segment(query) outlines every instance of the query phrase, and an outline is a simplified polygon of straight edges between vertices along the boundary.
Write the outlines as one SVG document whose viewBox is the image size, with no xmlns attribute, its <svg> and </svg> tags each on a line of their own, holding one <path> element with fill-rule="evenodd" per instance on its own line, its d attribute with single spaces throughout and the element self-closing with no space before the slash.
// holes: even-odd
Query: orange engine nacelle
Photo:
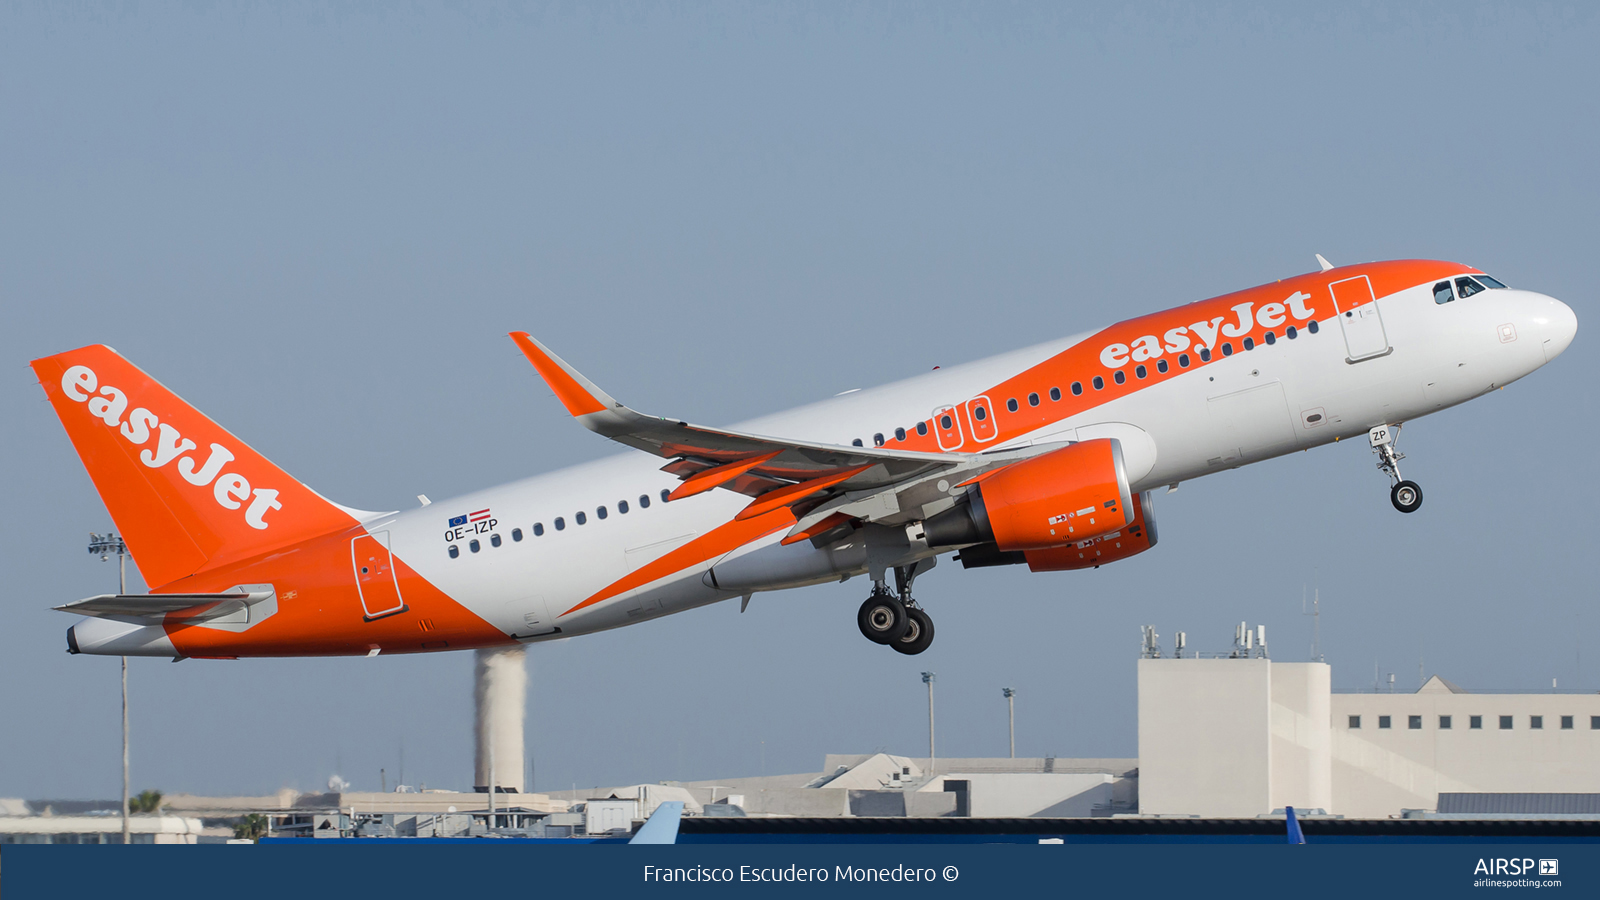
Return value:
<svg viewBox="0 0 1600 900">
<path fill-rule="evenodd" d="M 969 489 L 964 502 L 925 521 L 925 537 L 930 546 L 992 543 L 1002 552 L 1039 550 L 1082 542 L 1126 528 L 1134 522 L 1134 508 L 1119 441 L 1111 437 L 1082 442 L 1010 465 L 984 476 Z"/>
<path fill-rule="evenodd" d="M 1157 543 L 1155 520 L 1148 507 L 1148 494 L 1133 497 L 1134 521 L 1125 528 L 1096 538 L 1059 547 L 1026 551 L 1023 555 L 1031 571 L 1036 572 L 1071 570 L 1096 567 L 1141 553 Z"/>
</svg>

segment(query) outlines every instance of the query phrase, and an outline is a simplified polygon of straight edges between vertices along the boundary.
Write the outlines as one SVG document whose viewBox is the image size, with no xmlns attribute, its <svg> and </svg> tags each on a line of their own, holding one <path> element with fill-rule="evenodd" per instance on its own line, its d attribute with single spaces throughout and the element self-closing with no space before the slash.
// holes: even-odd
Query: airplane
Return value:
<svg viewBox="0 0 1600 900">
<path fill-rule="evenodd" d="M 725 428 L 640 413 L 622 404 L 526 332 L 509 335 L 572 418 L 630 452 L 440 502 L 402 511 L 368 512 L 334 503 L 290 476 L 105 345 L 90 346 L 35 360 L 31 365 L 152 592 L 95 596 L 55 608 L 84 616 L 66 633 L 70 653 L 197 658 L 375 655 L 510 646 L 601 631 L 733 599 L 867 575 L 871 588 L 856 617 L 862 635 L 906 655 L 927 651 L 935 636 L 932 618 L 913 596 L 913 584 L 947 553 L 967 568 L 1017 564 L 1036 572 L 1070 571 L 1124 560 L 1157 545 L 1152 491 L 1299 450 L 1365 436 L 1402 514 L 1421 507 L 1422 488 L 1401 474 L 1396 438 L 1401 425 L 1515 382 L 1562 354 L 1577 333 L 1573 309 L 1550 296 L 1506 286 L 1476 268 L 1446 261 L 1397 260 L 1335 268 L 1318 254 L 1319 271 L 1196 302 Z"/>
</svg>

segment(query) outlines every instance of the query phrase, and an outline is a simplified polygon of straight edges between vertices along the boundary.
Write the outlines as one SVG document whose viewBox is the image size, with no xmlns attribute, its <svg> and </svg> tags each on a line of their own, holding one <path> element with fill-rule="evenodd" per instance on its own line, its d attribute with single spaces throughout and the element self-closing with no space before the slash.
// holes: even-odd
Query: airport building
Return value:
<svg viewBox="0 0 1600 900">
<path fill-rule="evenodd" d="M 1353 818 L 1382 818 L 1438 809 L 1440 794 L 1600 794 L 1600 693 L 1470 693 L 1436 676 L 1414 693 L 1334 693 L 1330 688 L 1330 667 L 1323 663 L 1284 663 L 1258 658 L 1145 658 L 1139 660 L 1139 810 L 1142 815 L 1221 817 L 1251 817 L 1293 806 Z"/>
<path fill-rule="evenodd" d="M 694 818 L 887 819 L 1250 819 L 1281 816 L 1287 806 L 1313 818 L 1359 820 L 1415 818 L 1600 819 L 1600 692 L 1470 692 L 1435 675 L 1414 692 L 1334 692 L 1329 664 L 1272 662 L 1259 635 L 1241 624 L 1231 652 L 1207 654 L 1162 655 L 1150 628 L 1137 664 L 1138 758 L 933 758 L 887 754 L 827 755 L 819 772 L 533 793 L 511 783 L 523 773 L 521 657 L 479 658 L 475 790 L 300 793 L 288 790 L 262 797 L 166 796 L 162 815 L 134 816 L 133 842 L 189 843 L 225 840 L 239 816 L 265 814 L 276 837 L 612 837 L 629 834 L 664 802 L 677 801 Z M 111 804 L 0 801 L 0 842 L 119 843 L 121 817 L 109 815 Z"/>
</svg>

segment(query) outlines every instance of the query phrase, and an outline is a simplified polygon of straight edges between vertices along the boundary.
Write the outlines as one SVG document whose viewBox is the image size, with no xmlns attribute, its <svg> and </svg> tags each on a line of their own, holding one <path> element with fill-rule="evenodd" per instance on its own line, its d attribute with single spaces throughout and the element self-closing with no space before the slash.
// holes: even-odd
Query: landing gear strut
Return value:
<svg viewBox="0 0 1600 900">
<path fill-rule="evenodd" d="M 1420 508 L 1423 498 L 1422 490 L 1416 482 L 1403 479 L 1397 462 L 1406 457 L 1395 449 L 1395 442 L 1401 425 L 1378 425 L 1369 431 L 1369 441 L 1374 453 L 1379 455 L 1378 468 L 1390 477 L 1392 484 L 1390 495 L 1392 505 L 1401 513 L 1411 513 Z"/>
<path fill-rule="evenodd" d="M 883 582 L 876 583 L 872 593 L 862 605 L 858 613 L 858 625 L 863 635 L 873 642 L 890 646 L 897 652 L 908 655 L 920 654 L 930 647 L 934 637 L 934 627 L 931 617 L 920 607 L 912 596 L 912 584 L 918 574 L 932 567 L 932 560 L 923 560 L 909 566 L 898 566 L 894 569 L 897 591 L 892 593 Z"/>
</svg>

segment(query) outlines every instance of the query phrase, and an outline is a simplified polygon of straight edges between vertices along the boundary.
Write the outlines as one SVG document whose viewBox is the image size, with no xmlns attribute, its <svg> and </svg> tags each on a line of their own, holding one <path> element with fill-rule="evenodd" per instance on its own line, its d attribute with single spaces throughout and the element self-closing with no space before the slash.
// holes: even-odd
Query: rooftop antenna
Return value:
<svg viewBox="0 0 1600 900">
<path fill-rule="evenodd" d="M 1302 609 L 1302 615 L 1309 615 L 1313 620 L 1313 628 L 1310 652 L 1310 662 L 1326 662 L 1320 650 L 1320 588 L 1316 589 L 1313 594 L 1309 612 L 1306 608 L 1305 586 L 1303 584 Z"/>
<path fill-rule="evenodd" d="M 1186 632 L 1182 631 L 1175 632 L 1175 658 L 1182 658 L 1182 653 L 1186 646 Z"/>
<path fill-rule="evenodd" d="M 1395 674 L 1391 672 L 1388 676 L 1388 689 L 1389 693 L 1394 693 L 1395 678 Z"/>
<path fill-rule="evenodd" d="M 1259 623 L 1256 627 L 1256 643 L 1258 646 L 1257 658 L 1268 659 L 1269 657 L 1265 632 L 1265 626 Z"/>
<path fill-rule="evenodd" d="M 1141 657 L 1148 659 L 1158 659 L 1162 657 L 1159 645 L 1159 636 L 1154 630 L 1154 625 L 1143 625 L 1141 629 Z"/>
</svg>

